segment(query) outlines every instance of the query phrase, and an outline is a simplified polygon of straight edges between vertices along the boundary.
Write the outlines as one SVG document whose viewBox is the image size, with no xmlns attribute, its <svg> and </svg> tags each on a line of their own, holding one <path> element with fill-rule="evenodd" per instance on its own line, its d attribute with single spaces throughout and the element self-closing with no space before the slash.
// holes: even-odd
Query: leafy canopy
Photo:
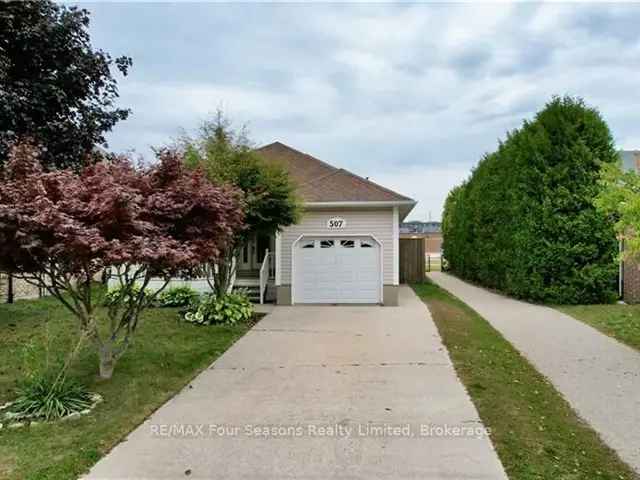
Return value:
<svg viewBox="0 0 640 480">
<path fill-rule="evenodd" d="M 181 156 L 171 151 L 160 151 L 157 164 L 144 168 L 134 166 L 126 157 L 84 166 L 78 173 L 70 169 L 45 172 L 39 161 L 39 150 L 31 144 L 20 144 L 11 150 L 7 167 L 0 175 L 0 269 L 9 271 L 49 292 L 76 316 L 84 333 L 93 340 L 100 357 L 101 376 L 110 377 L 115 362 L 124 352 L 136 328 L 140 312 L 152 303 L 173 276 L 187 274 L 204 263 L 212 262 L 221 257 L 243 225 L 242 194 L 234 187 L 213 185 L 200 170 L 191 171 L 185 168 Z M 103 303 L 92 286 L 92 279 L 104 269 L 110 269 L 118 281 L 119 293 L 109 304 L 107 318 L 103 320 L 97 307 Z M 153 294 L 147 294 L 147 287 L 153 276 L 164 280 L 164 286 Z"/>
<path fill-rule="evenodd" d="M 159 163 L 147 168 L 137 168 L 126 157 L 86 166 L 77 174 L 71 170 L 44 171 L 38 160 L 39 151 L 31 145 L 22 144 L 13 149 L 0 186 L 0 268 L 10 271 L 31 273 L 48 272 L 53 262 L 58 273 L 82 278 L 91 278 L 106 267 L 132 264 L 143 265 L 153 275 L 173 275 L 197 266 L 220 255 L 242 224 L 241 196 L 235 188 L 214 186 L 200 171 L 190 172 L 183 167 L 182 158 L 174 152 L 166 151 L 159 154 Z"/>
<path fill-rule="evenodd" d="M 130 110 L 114 107 L 118 94 L 116 81 L 112 75 L 112 67 L 125 76 L 133 61 L 125 56 L 113 59 L 110 55 L 91 46 L 88 30 L 89 14 L 86 10 L 56 4 L 49 0 L 0 2 L 0 167 L 5 164 L 12 143 L 26 136 L 34 138 L 43 148 L 40 153 L 40 162 L 46 169 L 55 168 L 78 167 L 78 162 L 85 160 L 96 144 L 106 144 L 104 136 L 119 121 L 127 118 Z"/>
<path fill-rule="evenodd" d="M 204 122 L 196 138 L 185 137 L 180 141 L 185 153 L 185 163 L 192 168 L 202 168 L 213 183 L 227 183 L 243 191 L 245 203 L 245 219 L 246 229 L 241 232 L 236 243 L 241 244 L 253 234 L 272 234 L 279 230 L 296 222 L 299 216 L 299 204 L 295 195 L 295 188 L 286 170 L 278 165 L 266 163 L 256 154 L 244 128 L 237 131 L 233 130 L 229 122 L 219 110 L 213 121 Z"/>
<path fill-rule="evenodd" d="M 624 238 L 624 250 L 623 255 L 629 259 L 640 260 L 640 211 L 640 175 L 634 171 L 624 171 L 620 162 L 613 164 L 608 164 L 603 167 L 600 179 L 601 191 L 596 198 L 594 203 L 599 210 L 609 218 L 620 238 Z"/>
<path fill-rule="evenodd" d="M 444 253 L 451 270 L 462 277 L 528 300 L 552 303 L 599 303 L 611 300 L 615 294 L 616 265 L 615 260 L 617 246 L 612 224 L 601 212 L 596 211 L 593 202 L 601 188 L 598 182 L 601 167 L 617 162 L 617 155 L 609 128 L 596 110 L 585 105 L 581 99 L 553 98 L 531 121 L 525 121 L 521 128 L 510 133 L 495 152 L 485 155 L 466 182 L 452 191 L 447 199 L 443 216 Z"/>
</svg>

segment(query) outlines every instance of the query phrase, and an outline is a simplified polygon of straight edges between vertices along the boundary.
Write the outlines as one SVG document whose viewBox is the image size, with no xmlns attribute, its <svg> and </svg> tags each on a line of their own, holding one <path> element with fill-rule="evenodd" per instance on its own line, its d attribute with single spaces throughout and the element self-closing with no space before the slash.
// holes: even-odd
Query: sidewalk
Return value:
<svg viewBox="0 0 640 480">
<path fill-rule="evenodd" d="M 640 353 L 610 338 L 589 326 L 569 316 L 551 308 L 514 300 L 466 283 L 453 276 L 439 272 L 429 273 L 430 279 L 459 298 L 481 315 L 525 356 L 541 373 L 547 377 L 581 417 L 589 423 L 609 446 L 618 452 L 619 456 L 634 469 L 640 473 Z"/>
</svg>

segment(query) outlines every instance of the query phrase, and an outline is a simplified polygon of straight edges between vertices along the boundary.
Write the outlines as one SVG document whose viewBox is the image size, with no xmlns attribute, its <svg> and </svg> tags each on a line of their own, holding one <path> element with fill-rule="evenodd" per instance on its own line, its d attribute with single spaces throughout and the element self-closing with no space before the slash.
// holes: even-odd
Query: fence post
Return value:
<svg viewBox="0 0 640 480">
<path fill-rule="evenodd" d="M 7 303 L 12 304 L 14 303 L 14 292 L 13 277 L 11 273 L 8 273 L 7 281 L 8 279 L 7 288 Z"/>
</svg>

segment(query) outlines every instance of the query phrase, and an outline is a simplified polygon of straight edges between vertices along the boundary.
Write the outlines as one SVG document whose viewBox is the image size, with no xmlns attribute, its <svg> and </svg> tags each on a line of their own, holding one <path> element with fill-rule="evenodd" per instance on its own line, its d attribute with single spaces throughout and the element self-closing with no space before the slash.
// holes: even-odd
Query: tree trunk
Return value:
<svg viewBox="0 0 640 480">
<path fill-rule="evenodd" d="M 233 275 L 235 250 L 233 249 L 223 255 L 216 266 L 212 266 L 212 275 L 214 280 L 213 285 L 213 291 L 216 296 L 222 296 L 226 294 L 230 286 L 231 280 Z"/>
<path fill-rule="evenodd" d="M 7 303 L 9 304 L 13 304 L 14 302 L 14 288 L 13 275 L 10 273 L 8 273 L 7 294 Z"/>
<path fill-rule="evenodd" d="M 115 365 L 117 360 L 111 345 L 105 345 L 99 349 L 99 375 L 101 379 L 111 379 Z"/>
<path fill-rule="evenodd" d="M 218 263 L 218 270 L 214 277 L 214 291 L 216 296 L 220 296 L 226 293 L 229 285 L 230 279 L 230 270 L 228 265 L 226 259 L 224 259 Z"/>
</svg>

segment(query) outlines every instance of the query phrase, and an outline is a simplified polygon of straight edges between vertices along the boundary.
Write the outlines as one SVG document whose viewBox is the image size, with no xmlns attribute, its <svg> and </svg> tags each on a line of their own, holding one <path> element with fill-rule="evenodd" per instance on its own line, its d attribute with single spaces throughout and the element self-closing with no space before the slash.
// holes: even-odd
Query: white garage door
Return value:
<svg viewBox="0 0 640 480">
<path fill-rule="evenodd" d="M 304 237 L 294 246 L 294 272 L 293 299 L 295 303 L 379 303 L 381 299 L 381 271 L 380 248 L 377 242 L 370 237 L 330 238 L 310 238 Z"/>
</svg>

